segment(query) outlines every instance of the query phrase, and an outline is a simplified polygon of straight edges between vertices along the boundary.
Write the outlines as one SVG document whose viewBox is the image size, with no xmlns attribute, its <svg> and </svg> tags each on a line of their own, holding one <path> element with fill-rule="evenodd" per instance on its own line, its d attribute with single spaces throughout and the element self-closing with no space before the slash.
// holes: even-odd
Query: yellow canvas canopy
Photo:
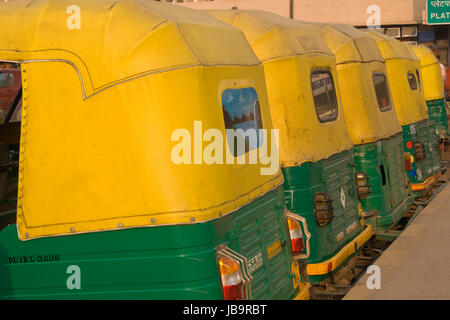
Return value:
<svg viewBox="0 0 450 320">
<path fill-rule="evenodd" d="M 386 66 L 374 40 L 367 34 L 350 26 L 337 24 L 333 25 L 328 24 L 308 23 L 309 27 L 318 30 L 336 57 L 338 76 L 340 94 L 346 120 L 353 143 L 356 145 L 374 142 L 402 132 L 393 106 L 386 111 L 381 111 L 377 98 L 374 85 L 374 74 L 386 74 Z"/>
<path fill-rule="evenodd" d="M 397 115 L 401 125 L 409 125 L 428 118 L 426 103 L 419 82 L 421 80 L 420 69 L 420 62 L 416 55 L 404 44 L 393 38 L 377 32 L 371 31 L 366 32 L 375 39 L 379 49 L 385 61 L 387 71 L 392 95 Z M 412 87 L 408 81 L 415 79 L 416 85 Z"/>
<path fill-rule="evenodd" d="M 205 222 L 228 214 L 283 183 L 280 170 L 268 175 L 261 175 L 262 164 L 206 164 L 202 158 L 195 158 L 198 140 L 207 129 L 215 129 L 226 138 L 222 98 L 223 91 L 241 88 L 254 88 L 258 96 L 262 127 L 271 130 L 272 124 L 268 105 L 262 65 L 252 51 L 241 31 L 198 11 L 159 2 L 142 0 L 76 0 L 82 16 L 80 29 L 66 29 L 67 8 L 75 2 L 66 0 L 36 0 L 0 4 L 0 61 L 14 61 L 22 64 L 23 82 L 23 101 L 17 222 L 20 239 L 136 227 Z M 189 150 L 177 154 L 192 160 L 192 164 L 177 164 L 171 154 L 180 141 L 188 142 Z M 176 138 L 180 129 L 184 135 L 188 134 L 191 140 Z M 194 131 L 194 121 L 201 121 L 201 132 Z M 215 152 L 231 153 L 224 142 L 223 149 Z M 204 152 L 211 142 L 203 142 Z M 269 145 L 269 138 L 259 148 Z"/>
<path fill-rule="evenodd" d="M 223 10 L 210 10 L 209 14 L 225 22 L 237 27 L 243 31 L 257 56 L 264 64 L 268 97 L 274 128 L 280 129 L 280 161 L 282 167 L 297 166 L 304 162 L 325 159 L 332 155 L 351 148 L 352 144 L 346 125 L 338 96 L 338 116 L 336 120 L 329 122 L 321 123 L 316 113 L 311 84 L 311 74 L 313 70 L 328 70 L 336 80 L 336 72 L 335 59 L 332 53 L 317 31 L 312 30 L 295 21 L 265 11 Z"/>
<path fill-rule="evenodd" d="M 444 98 L 444 87 L 440 65 L 438 60 L 431 50 L 427 47 L 423 45 L 416 46 L 410 46 L 416 55 L 420 60 L 421 66 L 422 80 L 424 96 L 427 101 L 435 100 Z"/>
</svg>

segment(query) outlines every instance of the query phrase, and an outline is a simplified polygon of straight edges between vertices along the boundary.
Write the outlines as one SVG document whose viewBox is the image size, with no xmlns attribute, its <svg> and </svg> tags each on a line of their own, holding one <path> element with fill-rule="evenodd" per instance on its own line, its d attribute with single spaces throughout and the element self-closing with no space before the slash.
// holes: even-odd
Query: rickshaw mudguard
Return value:
<svg viewBox="0 0 450 320">
<path fill-rule="evenodd" d="M 222 292 L 216 259 L 216 246 L 225 243 L 233 250 L 243 255 L 249 260 L 261 253 L 262 262 L 252 274 L 253 280 L 251 284 L 253 299 L 293 299 L 298 293 L 294 290 L 290 268 L 292 263 L 289 246 L 283 246 L 279 252 L 269 259 L 267 248 L 275 242 L 280 241 L 285 244 L 288 239 L 282 205 L 284 190 L 280 187 L 224 218 L 204 223 L 191 225 L 163 226 L 91 233 L 36 239 L 24 242 L 20 241 L 17 236 L 17 226 L 13 224 L 0 231 L 0 299 L 222 299 Z M 74 270 L 79 270 L 80 280 L 80 289 L 74 288 L 72 280 Z"/>
<path fill-rule="evenodd" d="M 445 139 L 449 134 L 448 118 L 447 114 L 445 97 L 441 99 L 431 100 L 427 101 L 427 106 L 428 110 L 429 120 L 434 122 L 439 139 Z"/>
<path fill-rule="evenodd" d="M 431 121 L 426 120 L 404 126 L 403 127 L 403 138 L 404 152 L 410 154 L 411 164 L 411 169 L 406 173 L 411 182 L 413 191 L 418 191 L 418 186 L 428 180 L 428 179 L 441 171 L 441 167 L 440 154 L 438 148 L 438 137 L 436 133 L 435 124 Z M 425 152 L 424 160 L 418 161 L 417 162 L 414 150 L 414 142 L 419 142 L 423 144 Z M 416 192 L 416 195 L 420 195 L 421 192 Z"/>
<path fill-rule="evenodd" d="M 405 171 L 404 162 L 402 138 L 402 134 L 398 134 L 388 139 L 384 139 L 374 143 L 356 146 L 354 148 L 354 154 L 357 171 L 361 171 L 366 173 L 370 179 L 371 189 L 372 193 L 367 198 L 360 201 L 365 212 L 377 209 L 378 215 L 368 220 L 373 226 L 377 232 L 389 229 L 397 223 L 408 211 L 409 206 L 414 200 L 414 196 L 410 193 Z"/>
<path fill-rule="evenodd" d="M 363 231 L 358 211 L 358 197 L 356 192 L 352 150 L 348 150 L 316 162 L 306 162 L 299 166 L 282 169 L 285 179 L 285 195 L 286 205 L 290 211 L 304 217 L 307 221 L 308 229 L 312 236 L 310 240 L 310 255 L 307 261 L 310 264 L 320 263 L 334 256 L 346 245 Z M 331 223 L 323 227 L 318 227 L 314 213 L 314 195 L 318 192 L 324 192 L 330 195 L 333 201 L 333 213 L 334 217 Z M 314 278 L 309 280 L 315 283 Z"/>
</svg>

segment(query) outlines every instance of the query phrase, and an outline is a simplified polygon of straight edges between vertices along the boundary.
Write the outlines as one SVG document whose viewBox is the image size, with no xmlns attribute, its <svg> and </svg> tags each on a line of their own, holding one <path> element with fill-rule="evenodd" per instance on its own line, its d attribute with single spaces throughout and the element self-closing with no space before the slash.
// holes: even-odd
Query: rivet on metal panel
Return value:
<svg viewBox="0 0 450 320">
<path fill-rule="evenodd" d="M 121 224 L 120 222 L 118 225 L 118 228 L 122 228 L 123 226 L 122 222 Z"/>
<path fill-rule="evenodd" d="M 73 232 L 71 233 L 75 232 L 75 228 L 73 227 L 71 227 L 70 230 L 70 232 Z"/>
<path fill-rule="evenodd" d="M 191 222 L 195 222 L 195 217 L 191 217 L 190 220 Z"/>
<path fill-rule="evenodd" d="M 156 219 L 154 218 L 152 218 L 151 221 L 151 223 L 156 223 Z"/>
</svg>

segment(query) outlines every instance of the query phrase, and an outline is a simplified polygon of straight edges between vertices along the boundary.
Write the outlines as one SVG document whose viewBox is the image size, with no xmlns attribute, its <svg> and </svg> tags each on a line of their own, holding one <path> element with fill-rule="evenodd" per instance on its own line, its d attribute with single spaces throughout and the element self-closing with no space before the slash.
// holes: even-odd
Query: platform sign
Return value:
<svg viewBox="0 0 450 320">
<path fill-rule="evenodd" d="M 450 0 L 427 0 L 427 19 L 426 23 L 430 25 L 441 24 L 450 24 Z"/>
</svg>

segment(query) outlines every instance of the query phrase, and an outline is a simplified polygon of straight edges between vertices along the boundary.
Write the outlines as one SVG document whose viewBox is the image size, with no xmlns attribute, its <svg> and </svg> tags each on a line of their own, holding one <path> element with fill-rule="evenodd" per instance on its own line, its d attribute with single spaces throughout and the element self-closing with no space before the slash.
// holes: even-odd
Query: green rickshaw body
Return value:
<svg viewBox="0 0 450 320">
<path fill-rule="evenodd" d="M 299 299 L 300 279 L 298 262 L 292 257 L 284 202 L 283 177 L 278 165 L 268 173 L 262 174 L 267 167 L 258 160 L 256 164 L 191 163 L 179 161 L 181 155 L 191 154 L 191 144 L 181 152 L 173 152 L 188 140 L 175 137 L 195 137 L 199 121 L 205 129 L 214 129 L 225 137 L 221 152 L 235 160 L 237 156 L 224 131 L 231 128 L 226 113 L 249 107 L 233 124 L 271 131 L 272 127 L 262 66 L 240 31 L 198 11 L 162 3 L 136 0 L 117 4 L 114 0 L 82 1 L 84 17 L 94 19 L 95 23 L 86 23 L 82 30 L 83 36 L 71 38 L 69 30 L 58 28 L 58 14 L 72 2 L 64 0 L 47 0 L 30 7 L 22 2 L 1 4 L 0 16 L 10 28 L 0 31 L 0 48 L 14 47 L 14 50 L 0 50 L 0 61 L 14 61 L 21 64 L 23 90 L 17 213 L 13 224 L 0 215 L 0 299 Z M 41 50 L 34 52 L 25 40 L 24 30 L 33 30 L 43 49 L 50 45 L 66 49 L 62 51 Z M 274 145 L 270 136 L 243 149 L 250 154 Z M 87 44 L 90 37 L 105 37 L 102 50 Z M 245 105 L 241 103 L 229 104 L 238 95 L 244 98 Z M 23 26 L 23 15 L 29 16 L 31 25 Z M 113 53 L 102 60 L 98 59 L 106 52 Z M 130 21 L 127 31 L 123 27 L 123 21 Z M 129 33 L 134 25 L 141 32 Z M 33 24 L 37 21 L 43 23 L 39 29 Z"/>
<path fill-rule="evenodd" d="M 332 53 L 317 31 L 312 30 L 306 25 L 268 12 L 249 10 L 209 10 L 209 14 L 242 30 L 259 59 L 263 61 L 269 102 L 274 128 L 279 129 L 280 139 L 280 162 L 285 181 L 284 185 L 285 191 L 286 205 L 290 213 L 306 219 L 307 230 L 302 228 L 303 235 L 312 234 L 305 251 L 293 255 L 301 261 L 307 261 L 306 274 L 310 283 L 314 284 L 328 278 L 341 267 L 346 260 L 353 256 L 371 235 L 371 229 L 361 225 L 351 140 L 346 126 L 339 95 L 335 59 Z M 322 200 L 316 197 L 324 197 L 332 208 L 327 208 L 325 212 L 317 212 Z M 346 246 L 358 238 L 358 250 L 348 251 Z M 327 221 L 321 225 L 317 221 L 322 219 Z"/>
<path fill-rule="evenodd" d="M 29 242 L 21 242 L 17 237 L 17 226 L 12 224 L 0 232 L 0 255 L 4 261 L 0 267 L 0 295 L 2 299 L 155 299 L 159 300 L 186 299 L 190 300 L 223 299 L 216 258 L 216 247 L 223 243 L 227 243 L 231 249 L 242 254 L 255 262 L 256 271 L 252 273 L 253 279 L 251 289 L 252 299 L 292 299 L 296 293 L 292 290 L 293 277 L 289 278 L 291 264 L 289 246 L 282 246 L 282 252 L 269 260 L 264 251 L 275 242 L 282 238 L 285 244 L 288 238 L 284 225 L 284 209 L 280 205 L 283 199 L 283 189 L 280 187 L 224 218 L 205 223 L 191 225 L 144 228 L 37 239 Z M 69 277 L 80 269 L 81 290 L 76 289 L 77 282 Z"/>
<path fill-rule="evenodd" d="M 286 204 L 289 210 L 306 218 L 309 231 L 312 235 L 310 242 L 311 249 L 307 264 L 319 264 L 330 259 L 364 230 L 358 212 L 358 196 L 355 186 L 355 165 L 352 148 L 350 150 L 334 155 L 329 158 L 315 162 L 307 162 L 297 167 L 284 168 L 283 172 L 285 180 L 285 190 Z M 331 223 L 323 227 L 318 226 L 314 213 L 314 197 L 315 193 L 327 193 L 332 198 L 334 218 Z M 308 275 L 308 279 L 313 284 L 324 280 L 340 268 L 337 268 L 324 275 Z"/>
<path fill-rule="evenodd" d="M 404 216 L 414 199 L 410 193 L 409 187 L 404 171 L 403 147 L 401 134 L 398 134 L 388 139 L 384 139 L 377 142 L 364 145 L 354 146 L 354 153 L 357 170 L 360 170 L 368 175 L 372 192 L 368 198 L 361 200 L 363 208 L 369 208 L 372 210 L 377 210 L 378 214 L 376 218 L 370 218 L 368 222 L 372 222 L 378 232 L 386 231 L 390 229 Z"/>
<path fill-rule="evenodd" d="M 429 120 L 434 121 L 439 139 L 443 140 L 447 138 L 450 134 L 448 122 L 448 118 L 444 90 L 444 84 L 441 71 L 440 62 L 429 48 L 424 45 L 416 45 L 412 46 L 409 46 L 420 60 L 421 71 L 422 75 L 422 83 L 424 96 L 427 104 Z"/>
<path fill-rule="evenodd" d="M 438 138 L 436 131 L 435 123 L 432 121 L 424 120 L 413 124 L 402 126 L 403 132 L 404 151 L 410 158 L 411 166 L 411 170 L 408 171 L 408 177 L 412 184 L 412 189 L 417 197 L 423 194 L 426 189 L 441 175 L 441 169 L 440 154 L 438 148 Z M 414 149 L 414 144 L 419 140 L 425 152 L 423 160 L 419 161 Z"/>
<path fill-rule="evenodd" d="M 368 33 L 376 42 L 385 61 L 391 90 L 396 112 L 403 131 L 403 141 L 405 156 L 405 164 L 411 184 L 411 188 L 417 197 L 428 189 L 440 174 L 441 167 L 437 136 L 434 123 L 428 119 L 428 115 L 423 88 L 424 82 L 422 77 L 420 60 L 416 55 L 412 48 L 393 38 L 370 30 Z"/>
<path fill-rule="evenodd" d="M 347 125 L 354 145 L 353 152 L 357 172 L 362 172 L 368 177 L 371 193 L 365 198 L 360 200 L 364 212 L 377 213 L 376 217 L 371 217 L 366 220 L 365 224 L 372 224 L 377 233 L 385 231 L 394 226 L 407 213 L 408 209 L 414 198 L 410 190 L 405 168 L 405 163 L 403 151 L 402 130 L 392 101 L 385 63 L 374 39 L 369 35 L 350 26 L 344 25 L 311 24 L 311 26 L 319 30 L 336 57 L 340 92 Z"/>
<path fill-rule="evenodd" d="M 450 135 L 449 127 L 448 122 L 448 118 L 445 98 L 440 98 L 442 99 L 428 100 L 426 101 L 428 110 L 429 119 L 434 122 L 438 135 L 440 139 L 444 139 Z"/>
</svg>

